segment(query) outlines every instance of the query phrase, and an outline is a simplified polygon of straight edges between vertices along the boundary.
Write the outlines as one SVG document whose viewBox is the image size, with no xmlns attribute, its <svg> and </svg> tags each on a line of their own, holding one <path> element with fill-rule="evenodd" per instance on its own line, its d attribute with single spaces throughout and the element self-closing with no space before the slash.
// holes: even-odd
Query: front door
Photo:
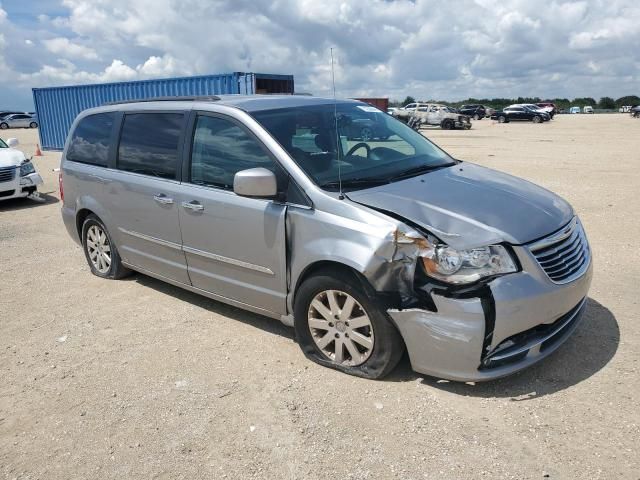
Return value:
<svg viewBox="0 0 640 480">
<path fill-rule="evenodd" d="M 190 284 L 186 266 L 186 260 L 183 252 L 178 212 L 179 208 L 180 185 L 178 175 L 180 166 L 179 157 L 184 136 L 185 114 L 178 112 L 148 112 L 144 113 L 128 113 L 124 115 L 116 162 L 116 169 L 105 170 L 106 181 L 104 186 L 106 206 L 114 219 L 116 242 L 121 256 L 125 262 L 147 271 L 184 284 Z"/>
<path fill-rule="evenodd" d="M 263 145 L 243 126 L 230 118 L 213 114 L 200 114 L 195 117 L 188 171 L 183 171 L 183 181 L 179 212 L 183 246 L 192 286 L 220 296 L 279 314 L 286 314 L 286 251 L 285 224 L 286 206 L 273 200 L 238 196 L 232 191 L 235 172 L 249 168 L 262 167 L 272 170 L 283 181 L 282 171 Z"/>
</svg>

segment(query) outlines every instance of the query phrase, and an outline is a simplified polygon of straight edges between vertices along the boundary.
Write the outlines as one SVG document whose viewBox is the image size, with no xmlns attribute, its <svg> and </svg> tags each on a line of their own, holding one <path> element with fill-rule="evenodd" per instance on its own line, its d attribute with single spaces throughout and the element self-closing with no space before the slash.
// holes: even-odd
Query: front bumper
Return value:
<svg viewBox="0 0 640 480">
<path fill-rule="evenodd" d="M 483 297 L 459 298 L 431 293 L 437 311 L 418 309 L 388 310 L 404 339 L 413 369 L 417 372 L 441 378 L 459 381 L 482 381 L 503 377 L 528 367 L 554 352 L 575 330 L 585 310 L 586 300 L 592 277 L 592 264 L 590 263 L 584 274 L 572 282 L 561 285 L 551 282 L 525 248 L 519 247 L 517 252 L 524 271 L 496 278 L 487 284 L 491 298 Z"/>
<path fill-rule="evenodd" d="M 0 200 L 6 200 L 16 198 L 23 198 L 37 190 L 37 186 L 43 184 L 43 181 L 41 177 L 37 172 L 21 177 L 16 173 L 15 178 L 8 182 L 4 182 L 0 183 Z"/>
</svg>

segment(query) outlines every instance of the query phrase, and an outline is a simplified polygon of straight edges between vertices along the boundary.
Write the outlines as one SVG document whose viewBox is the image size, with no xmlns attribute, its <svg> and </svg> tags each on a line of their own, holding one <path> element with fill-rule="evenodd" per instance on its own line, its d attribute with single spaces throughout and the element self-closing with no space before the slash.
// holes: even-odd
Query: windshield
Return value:
<svg viewBox="0 0 640 480">
<path fill-rule="evenodd" d="M 8 146 L 1 138 L 0 141 L 0 148 L 8 148 Z"/>
<path fill-rule="evenodd" d="M 265 127 L 315 183 L 325 190 L 338 191 L 340 177 L 344 190 L 355 190 L 378 184 L 387 183 L 455 163 L 453 159 L 423 136 L 392 117 L 371 106 L 353 103 L 337 103 L 252 112 L 253 117 Z M 337 111 L 337 123 L 334 115 L 334 107 Z"/>
</svg>

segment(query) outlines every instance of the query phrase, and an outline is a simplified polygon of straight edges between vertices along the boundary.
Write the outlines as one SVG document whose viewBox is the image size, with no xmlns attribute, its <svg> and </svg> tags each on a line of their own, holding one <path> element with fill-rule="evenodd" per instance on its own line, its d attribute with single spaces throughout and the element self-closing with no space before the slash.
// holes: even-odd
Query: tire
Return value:
<svg viewBox="0 0 640 480">
<path fill-rule="evenodd" d="M 540 123 L 542 122 L 542 118 L 539 116 L 537 115 L 532 118 L 533 123 Z"/>
<path fill-rule="evenodd" d="M 365 142 L 370 141 L 373 137 L 373 133 L 370 127 L 363 127 L 360 132 L 360 139 Z"/>
<path fill-rule="evenodd" d="M 7 123 L 0 123 L 0 129 L 8 129 L 9 127 Z"/>
<path fill-rule="evenodd" d="M 501 115 L 501 116 L 498 117 L 498 122 L 501 123 L 507 123 L 507 119 L 506 117 Z"/>
<path fill-rule="evenodd" d="M 299 287 L 294 304 L 294 322 L 296 337 L 300 347 L 307 358 L 321 365 L 355 376 L 372 379 L 380 379 L 390 373 L 398 363 L 404 351 L 404 343 L 388 315 L 378 301 L 372 288 L 354 273 L 335 270 L 327 270 L 310 277 Z M 330 294 L 335 300 L 334 312 L 341 314 L 350 298 L 354 302 L 347 317 L 331 316 Z M 314 307 L 319 303 L 324 306 L 324 314 Z M 336 358 L 338 341 L 340 342 L 340 359 Z M 353 327 L 353 321 L 357 319 L 360 327 Z M 349 326 L 349 318 L 352 322 Z"/>
<path fill-rule="evenodd" d="M 482 116 L 481 118 L 480 115 L 477 113 L 473 116 L 474 120 L 478 121 L 481 120 Z"/>
<path fill-rule="evenodd" d="M 31 122 L 30 124 L 30 128 L 37 128 L 38 126 L 39 125 L 35 122 Z"/>
<path fill-rule="evenodd" d="M 93 274 L 99 277 L 107 279 L 119 279 L 128 275 L 132 272 L 127 268 L 123 266 L 117 250 L 105 226 L 97 216 L 90 214 L 85 220 L 82 227 L 82 244 L 86 259 Z M 97 248 L 91 248 L 91 243 L 95 244 Z M 106 255 L 110 259 L 107 263 L 105 259 Z M 95 255 L 96 259 L 92 260 Z"/>
<path fill-rule="evenodd" d="M 454 128 L 453 122 L 450 120 L 443 120 L 441 124 L 441 128 L 444 129 L 449 130 Z"/>
</svg>

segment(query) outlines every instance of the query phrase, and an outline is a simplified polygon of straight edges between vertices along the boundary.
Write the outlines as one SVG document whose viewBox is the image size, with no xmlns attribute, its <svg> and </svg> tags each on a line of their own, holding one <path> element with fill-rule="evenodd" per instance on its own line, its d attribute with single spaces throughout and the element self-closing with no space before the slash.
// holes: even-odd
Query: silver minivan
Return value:
<svg viewBox="0 0 640 480">
<path fill-rule="evenodd" d="M 224 96 L 220 97 L 148 101 L 105 106 L 82 112 L 73 124 L 63 152 L 60 179 L 63 220 L 70 235 L 81 245 L 93 274 L 108 279 L 119 279 L 133 270 L 232 305 L 277 319 L 295 328 L 296 339 L 305 355 L 317 363 L 362 377 L 381 378 L 394 368 L 406 350 L 414 371 L 459 382 L 500 378 L 533 364 L 555 351 L 575 330 L 584 312 L 592 274 L 591 251 L 581 223 L 568 202 L 543 188 L 505 174 L 456 159 L 404 124 L 365 103 L 304 96 Z M 374 139 L 355 139 L 347 133 L 363 111 L 373 117 L 382 133 Z"/>
</svg>

